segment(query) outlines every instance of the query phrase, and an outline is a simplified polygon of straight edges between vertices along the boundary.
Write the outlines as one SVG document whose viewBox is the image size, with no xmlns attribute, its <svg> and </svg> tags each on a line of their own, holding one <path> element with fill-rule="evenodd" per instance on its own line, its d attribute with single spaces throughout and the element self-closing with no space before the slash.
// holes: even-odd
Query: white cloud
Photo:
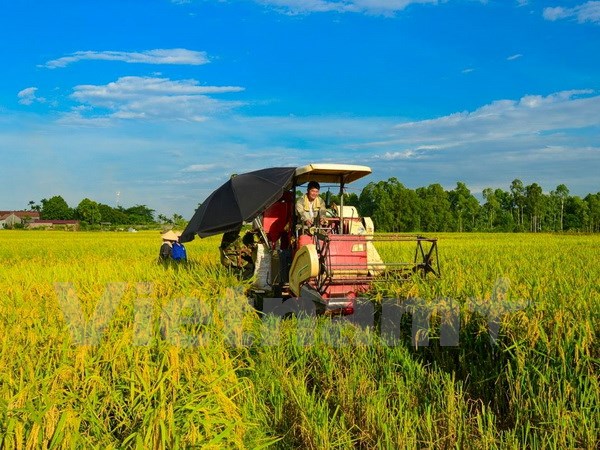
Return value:
<svg viewBox="0 0 600 450">
<path fill-rule="evenodd" d="M 80 51 L 64 57 L 46 62 L 43 66 L 50 69 L 61 68 L 73 63 L 85 60 L 120 61 L 128 63 L 161 64 L 171 65 L 175 64 L 180 65 L 198 65 L 207 64 L 209 60 L 205 52 L 201 52 L 184 49 L 156 49 L 140 52 L 106 51 Z"/>
<path fill-rule="evenodd" d="M 524 56 L 521 54 L 515 54 L 508 57 L 507 58 L 508 61 L 512 61 L 520 58 Z"/>
<path fill-rule="evenodd" d="M 254 0 L 264 5 L 271 6 L 279 10 L 292 14 L 303 14 L 317 12 L 335 12 L 344 13 L 348 12 L 373 14 L 390 15 L 402 10 L 412 4 L 438 4 L 439 0 Z"/>
<path fill-rule="evenodd" d="M 30 87 L 22 90 L 16 95 L 19 99 L 19 103 L 25 105 L 30 105 L 35 102 L 45 103 L 45 98 L 41 97 L 37 97 L 36 93 L 38 89 L 37 87 Z"/>
<path fill-rule="evenodd" d="M 403 137 L 402 141 L 431 145 L 451 142 L 455 145 L 477 142 L 514 138 L 521 135 L 534 135 L 555 130 L 580 128 L 592 126 L 598 126 L 600 114 L 600 96 L 592 96 L 593 90 L 580 90 L 578 91 L 565 91 L 546 96 L 532 95 L 525 96 L 518 100 L 499 100 L 483 106 L 472 112 L 462 112 L 435 119 L 397 124 L 395 128 Z"/>
<path fill-rule="evenodd" d="M 382 154 L 376 154 L 372 156 L 374 160 L 394 161 L 397 160 L 413 160 L 420 159 L 433 151 L 448 149 L 453 146 L 449 144 L 447 145 L 420 145 L 401 151 L 389 151 Z M 381 146 L 381 143 L 377 144 Z"/>
<path fill-rule="evenodd" d="M 397 160 L 407 159 L 415 157 L 415 152 L 410 150 L 405 150 L 407 151 L 397 152 L 386 152 L 382 155 L 381 156 L 377 155 L 375 155 L 375 159 L 380 159 L 388 161 Z"/>
<path fill-rule="evenodd" d="M 83 109 L 79 108 L 75 108 L 71 111 L 63 114 L 56 120 L 57 124 L 79 127 L 88 127 L 90 128 L 107 127 L 111 126 L 111 120 L 106 117 L 87 117 L 83 114 L 88 108 Z"/>
<path fill-rule="evenodd" d="M 570 11 L 562 7 L 548 7 L 543 10 L 543 17 L 547 20 L 553 21 L 571 16 Z"/>
<path fill-rule="evenodd" d="M 543 17 L 547 20 L 554 21 L 562 19 L 576 18 L 579 23 L 591 22 L 600 24 L 600 1 L 590 1 L 572 8 L 560 7 L 562 6 L 553 7 L 548 7 L 543 10 Z"/>
<path fill-rule="evenodd" d="M 194 164 L 182 169 L 182 172 L 190 173 L 205 172 L 212 170 L 216 167 L 216 164 Z"/>
<path fill-rule="evenodd" d="M 108 111 L 107 116 L 118 119 L 177 119 L 198 122 L 204 121 L 206 117 L 230 110 L 242 105 L 241 102 L 218 100 L 208 95 L 241 92 L 243 87 L 229 86 L 209 86 L 199 85 L 196 80 L 182 80 L 176 81 L 165 78 L 139 77 L 128 76 L 120 78 L 116 81 L 103 85 L 79 85 L 74 88 L 74 92 L 71 97 L 83 104 L 88 105 L 96 110 L 100 108 Z M 80 119 L 85 115 L 81 114 Z"/>
</svg>

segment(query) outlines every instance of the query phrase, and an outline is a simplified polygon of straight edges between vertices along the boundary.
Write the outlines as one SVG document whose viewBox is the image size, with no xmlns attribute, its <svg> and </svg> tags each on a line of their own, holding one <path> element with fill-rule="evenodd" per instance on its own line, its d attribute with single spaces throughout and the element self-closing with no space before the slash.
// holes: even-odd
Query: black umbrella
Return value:
<svg viewBox="0 0 600 450">
<path fill-rule="evenodd" d="M 280 198 L 291 186 L 295 168 L 283 167 L 276 167 L 240 174 L 230 179 L 211 194 L 198 208 L 180 237 L 180 242 L 187 242 L 193 240 L 195 234 L 204 237 L 226 232 L 240 226 L 245 221 L 250 221 Z"/>
</svg>

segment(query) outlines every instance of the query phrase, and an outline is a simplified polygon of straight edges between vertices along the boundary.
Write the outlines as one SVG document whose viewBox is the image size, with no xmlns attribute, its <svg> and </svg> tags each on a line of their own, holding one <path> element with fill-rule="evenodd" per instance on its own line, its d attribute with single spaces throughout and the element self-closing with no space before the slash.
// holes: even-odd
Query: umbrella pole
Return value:
<svg viewBox="0 0 600 450">
<path fill-rule="evenodd" d="M 262 223 L 259 215 L 259 217 L 256 217 L 253 221 L 253 228 L 259 231 L 259 234 L 261 239 L 266 246 L 270 248 L 270 247 L 267 236 L 264 230 Z"/>
</svg>

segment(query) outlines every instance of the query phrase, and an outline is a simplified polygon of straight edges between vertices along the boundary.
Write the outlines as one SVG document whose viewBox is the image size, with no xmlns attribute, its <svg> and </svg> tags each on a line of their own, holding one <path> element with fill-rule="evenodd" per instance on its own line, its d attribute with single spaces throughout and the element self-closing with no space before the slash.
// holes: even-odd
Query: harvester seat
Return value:
<svg viewBox="0 0 600 450">
<path fill-rule="evenodd" d="M 285 192 L 281 198 L 264 211 L 263 216 L 263 227 L 272 248 L 274 248 L 278 240 L 283 237 L 288 237 L 287 231 L 292 218 L 293 200 L 291 192 Z M 280 243 L 282 248 L 287 248 L 289 244 L 289 239 L 283 239 Z"/>
</svg>

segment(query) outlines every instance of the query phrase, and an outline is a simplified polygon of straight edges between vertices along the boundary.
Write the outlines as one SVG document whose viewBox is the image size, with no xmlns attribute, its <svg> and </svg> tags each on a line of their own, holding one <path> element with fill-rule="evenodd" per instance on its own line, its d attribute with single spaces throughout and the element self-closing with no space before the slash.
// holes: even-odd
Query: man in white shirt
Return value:
<svg viewBox="0 0 600 450">
<path fill-rule="evenodd" d="M 307 193 L 297 200 L 295 207 L 298 223 L 302 225 L 304 230 L 307 231 L 316 224 L 327 225 L 326 214 L 326 209 L 324 200 L 319 196 L 320 186 L 318 182 L 314 181 L 309 181 L 307 188 Z"/>
</svg>

